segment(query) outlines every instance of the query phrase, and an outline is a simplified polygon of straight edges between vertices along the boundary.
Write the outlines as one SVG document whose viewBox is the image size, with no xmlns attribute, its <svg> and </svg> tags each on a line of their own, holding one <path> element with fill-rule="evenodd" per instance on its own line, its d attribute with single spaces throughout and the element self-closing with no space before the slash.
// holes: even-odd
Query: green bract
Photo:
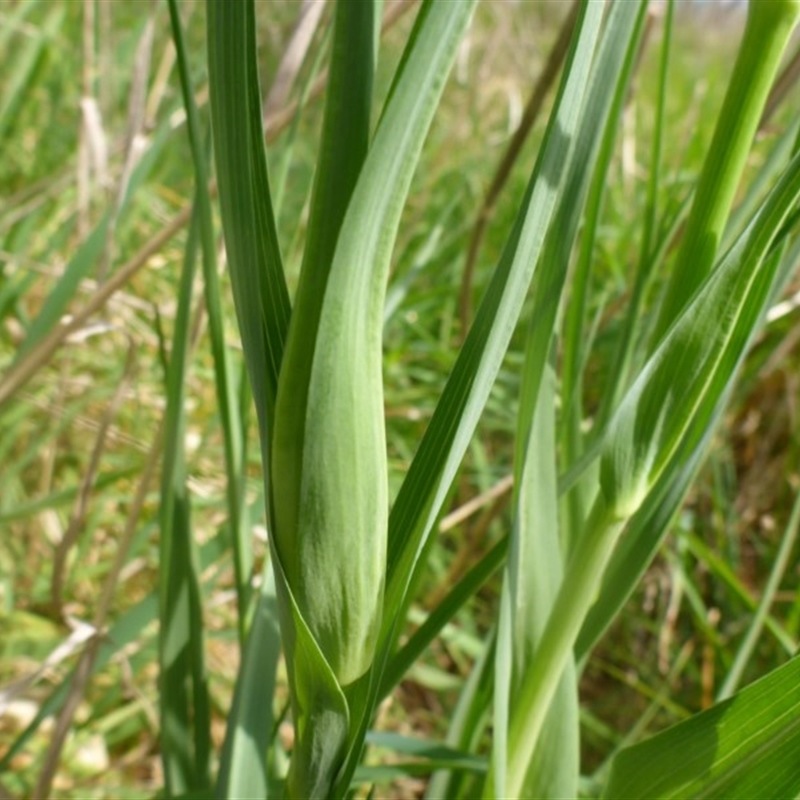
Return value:
<svg viewBox="0 0 800 800">
<path fill-rule="evenodd" d="M 385 434 L 383 420 L 382 361 L 383 306 L 392 244 L 413 169 L 462 31 L 472 14 L 470 2 L 455 4 L 429 3 L 423 7 L 417 28 L 346 209 L 320 306 L 307 316 L 299 293 L 281 374 L 276 411 L 271 494 L 275 515 L 275 543 L 290 589 L 310 629 L 343 687 L 358 679 L 370 666 L 381 620 L 388 518 Z"/>
<path fill-rule="evenodd" d="M 273 436 L 271 497 L 274 513 L 274 541 L 285 575 L 299 609 L 341 685 L 360 678 L 370 664 L 381 611 L 386 541 L 387 509 L 386 464 L 381 371 L 381 315 L 385 278 L 372 272 L 375 258 L 335 250 L 342 223 L 367 152 L 372 70 L 372 7 L 371 3 L 338 5 L 333 48 L 342 55 L 334 60 L 323 138 L 333 143 L 318 167 L 308 241 L 279 381 Z M 354 285 L 362 284 L 357 299 Z"/>
</svg>

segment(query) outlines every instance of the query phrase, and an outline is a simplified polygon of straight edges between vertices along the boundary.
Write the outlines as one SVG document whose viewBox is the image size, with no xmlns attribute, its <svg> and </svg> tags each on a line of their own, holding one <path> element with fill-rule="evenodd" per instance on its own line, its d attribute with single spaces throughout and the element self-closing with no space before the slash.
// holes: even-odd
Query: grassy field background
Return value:
<svg viewBox="0 0 800 800">
<path fill-rule="evenodd" d="M 157 672 L 158 475 L 165 378 L 186 229 L 174 221 L 190 201 L 194 187 L 166 9 L 159 4 L 7 0 L 0 5 L 0 52 L 7 52 L 0 78 L 0 688 L 0 796 L 29 796 L 44 766 L 54 723 L 47 704 L 65 683 L 100 613 L 105 624 L 100 667 L 79 697 L 52 790 L 56 797 L 153 797 L 162 784 L 158 747 Z M 623 737 L 646 735 L 709 705 L 736 652 L 786 534 L 798 485 L 798 312 L 781 305 L 751 354 L 705 466 L 660 556 L 589 663 L 582 679 L 583 773 L 592 776 Z M 395 256 L 385 335 L 386 418 L 394 492 L 415 450 L 452 364 L 461 333 L 458 302 L 466 248 L 484 194 L 571 4 L 545 1 L 482 3 L 464 44 L 412 187 Z M 202 313 L 195 314 L 195 345 L 187 388 L 187 462 L 195 534 L 201 545 L 215 744 L 220 747 L 238 664 L 232 564 L 218 534 L 226 525 L 222 444 L 216 412 L 212 363 Z M 614 158 L 592 275 L 591 309 L 597 337 L 585 400 L 589 415 L 599 405 L 637 250 L 652 130 L 662 18 L 655 13 Z M 470 451 L 410 617 L 414 624 L 508 527 L 507 505 L 522 338 L 513 344 Z M 669 85 L 663 175 L 670 206 L 658 209 L 663 220 L 674 215 L 703 159 L 743 24 L 743 8 L 678 2 Z M 443 739 L 456 696 L 497 612 L 497 584 L 492 583 L 462 612 L 381 709 L 378 728 Z M 290 286 L 296 282 L 322 107 L 312 95 L 267 148 Z M 800 572 L 793 554 L 745 681 L 782 662 L 800 627 Z M 525 186 L 543 130 L 534 126 L 487 226 L 472 295 L 480 297 Z M 269 87 L 296 15 L 296 2 L 258 3 L 263 85 Z M 182 4 L 201 112 L 207 117 L 204 4 Z M 257 554 L 266 554 L 261 477 L 252 414 L 251 456 L 247 490 Z M 376 92 L 385 93 L 414 13 L 405 14 L 385 35 Z M 750 159 L 753 174 L 798 105 L 795 90 L 764 127 Z M 65 313 L 76 315 L 95 301 L 98 310 L 49 350 L 41 347 Z M 224 272 L 228 347 L 241 353 L 233 308 Z M 380 796 L 408 797 L 422 790 L 425 781 L 406 779 Z M 313 81 L 312 65 L 305 65 L 287 102 L 302 96 Z M 130 274 L 107 300 L 99 301 L 102 286 L 127 269 Z M 658 276 L 648 296 L 648 314 L 663 276 Z M 21 360 L 31 368 L 19 379 Z"/>
</svg>

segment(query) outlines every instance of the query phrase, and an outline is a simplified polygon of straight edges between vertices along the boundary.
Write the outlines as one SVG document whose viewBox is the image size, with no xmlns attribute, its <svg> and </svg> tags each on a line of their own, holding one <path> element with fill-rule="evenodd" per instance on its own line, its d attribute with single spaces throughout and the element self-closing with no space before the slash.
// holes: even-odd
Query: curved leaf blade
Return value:
<svg viewBox="0 0 800 800">
<path fill-rule="evenodd" d="M 772 798 L 798 797 L 800 789 L 800 657 L 795 659 L 751 685 L 733 697 L 675 726 L 645 742 L 621 751 L 614 760 L 604 798 L 716 798 L 728 800 L 748 800 L 753 797 Z"/>
</svg>

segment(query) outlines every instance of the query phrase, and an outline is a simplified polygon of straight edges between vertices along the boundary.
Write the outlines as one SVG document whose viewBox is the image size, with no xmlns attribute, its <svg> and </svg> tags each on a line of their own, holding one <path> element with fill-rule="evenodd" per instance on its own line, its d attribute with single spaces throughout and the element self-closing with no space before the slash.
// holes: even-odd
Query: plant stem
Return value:
<svg viewBox="0 0 800 800">
<path fill-rule="evenodd" d="M 574 551 L 550 615 L 531 669 L 526 675 L 518 697 L 513 706 L 509 729 L 508 765 L 506 789 L 511 797 L 521 796 L 526 771 L 535 749 L 546 714 L 587 612 L 596 596 L 605 567 L 626 520 L 621 520 L 614 515 L 601 496 L 598 496 L 588 517 L 584 534 Z M 491 771 L 485 784 L 490 791 L 494 780 Z"/>
<path fill-rule="evenodd" d="M 652 345 L 656 345 L 692 295 L 711 270 L 743 169 L 767 98 L 785 48 L 800 13 L 800 0 L 753 0 L 749 5 L 746 27 L 732 75 L 715 130 L 714 136 L 699 179 L 685 234 L 661 307 Z"/>
</svg>

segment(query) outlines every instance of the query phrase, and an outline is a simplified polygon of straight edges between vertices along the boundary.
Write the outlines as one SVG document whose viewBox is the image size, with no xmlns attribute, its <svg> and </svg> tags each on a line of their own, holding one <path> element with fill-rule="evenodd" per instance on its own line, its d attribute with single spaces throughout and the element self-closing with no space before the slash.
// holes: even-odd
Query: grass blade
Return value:
<svg viewBox="0 0 800 800">
<path fill-rule="evenodd" d="M 755 611 L 758 607 L 758 601 L 735 573 L 728 562 L 715 553 L 699 538 L 691 534 L 684 534 L 683 541 L 685 541 L 688 549 L 697 560 L 705 563 L 708 567 L 735 595 L 745 606 L 750 611 Z M 790 635 L 787 629 L 792 626 L 777 621 L 775 617 L 767 615 L 765 619 L 765 626 L 787 656 L 791 657 L 798 650 L 798 644 L 795 638 Z"/>
<path fill-rule="evenodd" d="M 267 761 L 267 754 L 274 728 L 273 703 L 277 668 L 281 645 L 274 575 L 270 569 L 265 569 L 264 584 L 259 596 L 237 680 L 233 703 L 228 719 L 225 743 L 221 758 L 216 797 L 228 800 L 277 797 L 277 793 L 270 785 Z"/>
<path fill-rule="evenodd" d="M 222 220 L 235 304 L 261 433 L 261 448 L 266 480 L 269 462 L 270 442 L 279 371 L 290 317 L 290 308 L 271 200 L 264 147 L 256 51 L 254 11 L 252 2 L 216 2 L 208 0 L 208 50 L 210 99 L 214 147 Z"/>
<path fill-rule="evenodd" d="M 547 228 L 553 216 L 559 189 L 564 178 L 566 162 L 580 122 L 580 110 L 601 18 L 601 4 L 590 3 L 583 7 L 554 112 L 515 226 L 489 288 L 396 500 L 390 516 L 389 535 L 387 605 L 393 609 L 404 608 L 404 598 L 419 556 L 430 534 L 476 425 L 511 337 L 541 250 Z M 389 638 L 393 636 L 394 618 L 386 631 Z"/>
<path fill-rule="evenodd" d="M 610 426 L 601 460 L 601 488 L 604 500 L 612 514 L 619 519 L 631 517 L 674 457 L 679 446 L 696 445 L 702 437 L 720 399 L 729 385 L 756 327 L 763 315 L 781 259 L 765 256 L 793 207 L 800 192 L 800 157 L 795 157 L 757 216 L 671 329 L 626 396 Z"/>
<path fill-rule="evenodd" d="M 36 350 L 51 348 L 47 345 L 51 337 L 62 338 L 69 333 L 67 324 L 58 324 L 79 289 L 80 285 L 107 250 L 109 231 L 113 219 L 119 220 L 126 211 L 139 186 L 143 183 L 172 134 L 172 127 L 168 124 L 163 124 L 155 135 L 152 143 L 133 169 L 126 186 L 123 199 L 114 213 L 107 212 L 79 246 L 55 286 L 48 294 L 6 374 L 4 382 L 0 386 L 0 406 L 29 379 L 41 360 Z M 113 287 L 119 284 L 119 275 L 132 266 L 130 261 L 102 284 L 94 296 L 113 292 Z M 158 242 L 152 239 L 146 249 L 158 249 Z M 70 324 L 76 324 L 77 312 Z M 148 252 L 140 263 L 145 262 Z M 23 373 L 21 378 L 14 373 Z"/>
<path fill-rule="evenodd" d="M 176 0 L 169 0 L 168 3 L 184 105 L 187 115 L 187 127 L 196 182 L 196 197 L 207 313 L 214 368 L 216 396 L 222 428 L 226 471 L 226 495 L 236 581 L 240 643 L 244 641 L 250 596 L 249 580 L 252 566 L 252 556 L 249 533 L 246 529 L 243 505 L 242 485 L 243 433 L 235 397 L 236 391 L 224 338 L 221 296 L 216 260 L 216 250 L 208 176 L 206 149 L 203 145 L 198 112 L 195 103 L 182 27 Z"/>
<path fill-rule="evenodd" d="M 527 711 L 511 729 L 512 755 L 515 741 L 527 741 L 538 736 L 557 678 L 570 655 L 617 539 L 630 516 L 640 508 L 662 475 L 677 469 L 679 449 L 691 453 L 706 435 L 755 329 L 762 317 L 780 259 L 765 256 L 800 195 L 800 156 L 794 160 L 756 218 L 682 314 L 630 390 L 612 422 L 601 459 L 601 490 L 582 536 L 572 556 L 542 642 L 541 654 L 527 675 L 517 703 Z"/>
<path fill-rule="evenodd" d="M 398 763 L 386 766 L 363 766 L 358 769 L 354 777 L 354 783 L 386 783 L 399 777 L 429 774 L 434 771 L 447 769 L 484 774 L 488 767 L 485 759 L 450 747 L 445 744 L 416 739 L 389 732 L 372 732 L 367 737 L 367 743 L 374 746 L 389 749 L 398 754 L 424 759 L 424 761 Z"/>
<path fill-rule="evenodd" d="M 206 792 L 210 785 L 210 709 L 204 662 L 204 640 L 198 564 L 190 519 L 190 500 L 186 484 L 185 453 L 185 394 L 187 359 L 190 330 L 190 308 L 200 214 L 195 214 L 190 227 L 179 294 L 172 351 L 167 377 L 167 399 L 162 476 L 160 519 L 161 524 L 159 585 L 160 605 L 160 642 L 161 742 L 167 792 L 171 796 L 194 792 Z"/>
<path fill-rule="evenodd" d="M 87 276 L 98 261 L 106 246 L 110 220 L 110 213 L 106 213 L 89 236 L 81 244 L 67 266 L 54 289 L 49 293 L 39 313 L 32 323 L 23 342 L 18 351 L 16 358 L 17 362 L 26 356 L 58 322 L 76 293 L 82 280 Z"/>
<path fill-rule="evenodd" d="M 659 184 L 661 180 L 662 143 L 665 131 L 665 118 L 670 54 L 673 34 L 674 0 L 669 0 L 666 11 L 659 69 L 658 94 L 645 206 L 645 215 L 637 267 L 628 305 L 611 364 L 610 374 L 595 424 L 596 429 L 602 431 L 627 386 L 637 331 L 641 325 L 643 298 L 651 277 L 658 272 L 660 261 L 657 257 L 658 247 L 654 245 Z M 576 299 L 575 318 L 571 321 L 572 335 L 565 337 L 565 374 L 571 375 L 564 392 L 571 406 L 572 420 L 567 429 L 569 438 L 567 445 L 574 453 L 579 439 L 580 411 L 582 384 L 578 371 L 583 360 L 579 354 L 570 352 L 582 341 L 579 325 L 584 313 L 581 308 L 586 302 L 588 272 L 593 253 L 594 236 L 587 236 L 575 274 L 580 294 Z M 599 182 L 593 188 L 597 195 L 589 200 L 590 209 L 599 204 L 605 193 L 605 186 Z M 594 229 L 597 223 L 596 214 L 590 212 L 587 227 Z"/>
<path fill-rule="evenodd" d="M 494 673 L 496 641 L 495 631 L 491 631 L 487 637 L 485 650 L 474 665 L 461 693 L 447 734 L 446 743 L 450 746 L 466 752 L 477 752 L 485 732 L 491 720 L 489 710 L 494 688 Z M 425 796 L 427 800 L 440 800 L 453 798 L 476 797 L 480 791 L 480 784 L 476 785 L 463 771 L 453 770 L 444 770 L 433 774 Z"/>
<path fill-rule="evenodd" d="M 714 136 L 697 187 L 678 256 L 667 287 L 655 331 L 655 342 L 661 338 L 711 270 L 743 169 L 770 89 L 786 45 L 800 15 L 800 2 L 796 0 L 774 0 L 749 4 L 745 30 L 722 109 L 717 120 Z"/>
<path fill-rule="evenodd" d="M 499 568 L 506 558 L 509 542 L 508 538 L 503 538 L 471 569 L 466 573 L 427 617 L 425 621 L 392 657 L 383 675 L 383 681 L 380 694 L 385 697 L 396 684 L 400 682 L 407 671 L 459 610 Z"/>
<path fill-rule="evenodd" d="M 796 797 L 800 791 L 800 772 L 796 769 L 800 759 L 800 659 L 796 658 L 733 697 L 645 742 L 622 751 L 614 760 L 608 785 L 604 794 L 606 798 L 721 798 L 736 800 L 757 797 Z"/>
<path fill-rule="evenodd" d="M 55 6 L 50 12 L 41 28 L 36 31 L 26 45 L 22 53 L 18 55 L 14 62 L 14 68 L 10 73 L 12 77 L 0 101 L 0 145 L 5 145 L 4 141 L 16 118 L 19 110 L 31 88 L 37 69 L 45 56 L 49 46 L 58 33 L 63 23 L 65 10 L 63 6 Z M 17 12 L 9 22 L 8 32 L 14 31 L 14 23 L 20 23 L 29 9 L 29 4 L 21 4 L 15 11 Z"/>
<path fill-rule="evenodd" d="M 800 494 L 796 499 L 771 571 L 754 616 L 738 649 L 733 663 L 718 693 L 717 700 L 724 700 L 734 693 L 740 682 L 745 668 L 753 653 L 781 580 L 789 564 L 789 558 L 794 547 L 800 525 Z"/>
<path fill-rule="evenodd" d="M 532 425 L 517 451 L 515 513 L 511 548 L 505 573 L 498 639 L 495 687 L 495 735 L 491 770 L 485 789 L 485 797 L 524 796 L 548 798 L 577 796 L 579 768 L 579 731 L 577 687 L 574 663 L 568 663 L 560 679 L 545 721 L 541 741 L 518 773 L 512 772 L 507 741 L 509 722 L 516 714 L 516 700 L 523 676 L 537 656 L 537 649 L 563 575 L 562 544 L 559 533 L 555 427 L 555 376 L 550 370 L 542 379 L 529 369 L 536 368 L 535 359 L 526 358 L 525 384 L 538 381 L 540 388 L 533 407 L 521 407 L 521 428 Z M 523 397 L 531 397 L 528 386 L 522 390 Z"/>
</svg>

